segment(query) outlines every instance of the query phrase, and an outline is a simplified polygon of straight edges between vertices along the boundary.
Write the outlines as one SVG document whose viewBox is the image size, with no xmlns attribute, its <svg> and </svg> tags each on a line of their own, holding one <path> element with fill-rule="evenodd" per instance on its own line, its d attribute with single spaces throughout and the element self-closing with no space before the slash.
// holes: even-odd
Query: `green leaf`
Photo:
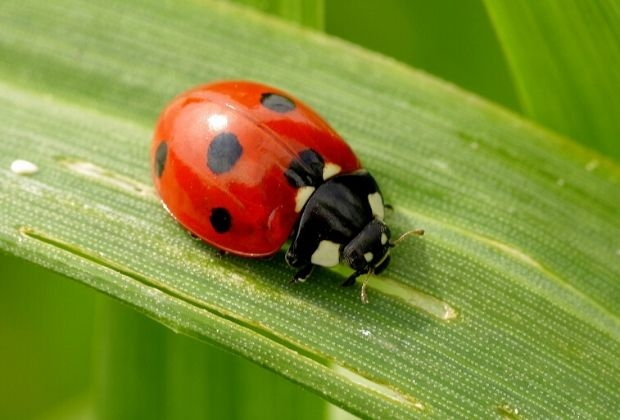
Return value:
<svg viewBox="0 0 620 420">
<path fill-rule="evenodd" d="M 223 346 L 304 386 L 352 412 L 367 417 L 405 418 L 419 413 L 436 416 L 612 417 L 620 408 L 620 282 L 620 222 L 616 205 L 620 200 L 620 168 L 612 162 L 460 90 L 387 59 L 330 38 L 239 8 L 207 2 L 152 3 L 138 1 L 8 1 L 0 5 L 0 134 L 0 249 L 68 275 L 124 302 L 175 330 Z M 315 107 L 345 136 L 378 181 L 393 210 L 387 217 L 394 235 L 422 226 L 427 236 L 409 240 L 394 250 L 391 268 L 369 282 L 370 305 L 359 303 L 359 290 L 340 288 L 341 271 L 318 270 L 309 283 L 289 285 L 291 274 L 280 253 L 270 261 L 221 256 L 211 248 L 190 238 L 162 209 L 151 185 L 148 153 L 153 124 L 160 110 L 174 95 L 195 84 L 221 78 L 247 78 L 281 86 Z M 39 172 L 22 176 L 8 169 L 16 158 L 36 163 Z"/>
<path fill-rule="evenodd" d="M 577 0 L 557 1 L 495 1 L 485 0 L 486 5 L 510 65 L 521 102 L 526 114 L 545 125 L 606 153 L 620 160 L 620 148 L 617 140 L 620 136 L 620 119 L 617 111 L 620 107 L 620 72 L 616 71 L 620 66 L 620 9 L 616 1 L 603 0 L 590 2 Z"/>
<path fill-rule="evenodd" d="M 236 3 L 251 6 L 275 16 L 279 16 L 290 22 L 296 22 L 308 27 L 320 30 L 324 29 L 325 23 L 325 7 L 324 0 L 224 0 Z"/>
</svg>

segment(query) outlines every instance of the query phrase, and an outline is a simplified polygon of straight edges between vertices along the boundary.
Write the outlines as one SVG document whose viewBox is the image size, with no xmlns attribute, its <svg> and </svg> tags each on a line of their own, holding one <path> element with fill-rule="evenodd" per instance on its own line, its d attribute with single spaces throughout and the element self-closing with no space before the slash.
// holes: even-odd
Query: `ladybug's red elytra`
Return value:
<svg viewBox="0 0 620 420">
<path fill-rule="evenodd" d="M 384 203 L 374 178 L 362 168 L 359 160 L 341 137 L 315 112 L 296 98 L 276 88 L 248 81 L 222 81 L 199 86 L 178 96 L 163 111 L 157 123 L 151 150 L 152 173 L 155 185 L 167 210 L 187 230 L 218 249 L 245 257 L 263 257 L 275 254 L 290 237 L 292 242 L 286 254 L 286 262 L 297 271 L 293 280 L 299 282 L 308 279 L 315 265 L 331 267 L 343 262 L 355 271 L 342 285 L 353 285 L 358 276 L 368 273 L 381 273 L 390 262 L 389 250 L 394 244 L 390 239 L 390 230 L 384 222 Z M 361 300 L 366 301 L 364 284 Z"/>
</svg>

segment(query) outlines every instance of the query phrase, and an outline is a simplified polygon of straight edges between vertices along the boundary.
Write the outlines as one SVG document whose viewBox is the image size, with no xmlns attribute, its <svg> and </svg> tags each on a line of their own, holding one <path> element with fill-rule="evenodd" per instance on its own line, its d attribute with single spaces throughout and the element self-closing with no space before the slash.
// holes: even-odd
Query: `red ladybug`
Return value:
<svg viewBox="0 0 620 420">
<path fill-rule="evenodd" d="M 219 249 L 245 257 L 263 257 L 275 254 L 290 237 L 292 242 L 286 254 L 287 263 L 298 270 L 293 279 L 297 282 L 307 280 L 314 266 L 334 266 L 343 261 L 355 271 L 342 285 L 353 285 L 358 276 L 368 273 L 380 273 L 389 265 L 390 231 L 384 221 L 384 203 L 377 184 L 342 138 L 316 113 L 300 101 L 279 89 L 248 81 L 224 81 L 199 86 L 175 98 L 161 114 L 156 126 L 151 153 L 153 179 L 165 207 L 172 216 L 190 232 Z"/>
</svg>

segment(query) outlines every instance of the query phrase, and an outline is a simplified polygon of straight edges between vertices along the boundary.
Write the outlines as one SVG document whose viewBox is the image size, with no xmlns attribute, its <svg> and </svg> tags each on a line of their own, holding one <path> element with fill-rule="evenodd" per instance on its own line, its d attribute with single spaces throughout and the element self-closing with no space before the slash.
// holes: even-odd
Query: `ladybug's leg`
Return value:
<svg viewBox="0 0 620 420">
<path fill-rule="evenodd" d="M 224 258 L 227 254 L 227 252 L 223 250 L 219 249 L 218 248 L 216 256 L 221 259 Z"/>
<path fill-rule="evenodd" d="M 308 264 L 297 271 L 292 280 L 293 283 L 297 283 L 304 282 L 311 274 L 314 268 L 314 264 Z"/>
<path fill-rule="evenodd" d="M 360 275 L 367 274 L 369 270 L 358 270 L 348 277 L 341 285 L 343 287 L 349 287 L 354 285 L 356 281 L 356 280 Z"/>
</svg>

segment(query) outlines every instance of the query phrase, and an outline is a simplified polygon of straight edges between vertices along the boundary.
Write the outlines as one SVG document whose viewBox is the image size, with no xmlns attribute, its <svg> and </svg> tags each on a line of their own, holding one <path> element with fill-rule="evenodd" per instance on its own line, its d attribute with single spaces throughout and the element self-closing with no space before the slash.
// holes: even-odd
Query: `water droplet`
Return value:
<svg viewBox="0 0 620 420">
<path fill-rule="evenodd" d="M 563 178 L 559 178 L 558 180 L 557 178 L 556 184 L 561 187 L 563 187 L 565 184 L 565 180 Z"/>
<path fill-rule="evenodd" d="M 477 142 L 474 142 L 470 143 L 470 148 L 473 150 L 478 150 L 479 148 L 479 144 Z"/>
<path fill-rule="evenodd" d="M 21 159 L 17 159 L 12 162 L 10 166 L 10 170 L 14 173 L 18 175 L 31 175 L 37 173 L 39 169 L 37 165 L 29 161 Z"/>
</svg>

